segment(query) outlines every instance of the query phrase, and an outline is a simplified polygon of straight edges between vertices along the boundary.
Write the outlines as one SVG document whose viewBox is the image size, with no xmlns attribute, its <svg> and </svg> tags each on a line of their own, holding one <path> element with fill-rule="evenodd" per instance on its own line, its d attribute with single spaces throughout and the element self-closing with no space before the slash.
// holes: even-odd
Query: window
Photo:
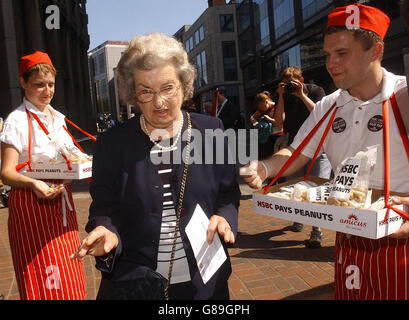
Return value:
<svg viewBox="0 0 409 320">
<path fill-rule="evenodd" d="M 240 36 L 239 41 L 240 59 L 243 60 L 247 59 L 249 57 L 254 55 L 253 46 L 253 37 L 252 33 L 250 29 L 249 29 L 244 32 L 242 36 Z"/>
<path fill-rule="evenodd" d="M 203 49 L 203 51 L 199 53 L 196 57 L 197 72 L 198 72 L 197 80 L 198 86 L 199 88 L 205 85 L 207 85 L 208 81 L 207 74 L 206 55 L 205 51 Z"/>
<path fill-rule="evenodd" d="M 220 15 L 220 28 L 221 32 L 234 32 L 234 25 L 233 14 L 222 14 L 224 15 Z"/>
<path fill-rule="evenodd" d="M 193 36 L 192 36 L 186 41 L 185 46 L 185 48 L 188 54 L 191 50 L 192 50 L 194 46 L 193 43 Z"/>
<path fill-rule="evenodd" d="M 325 65 L 325 56 L 322 47 L 323 39 L 324 35 L 319 31 L 316 35 L 309 37 L 301 42 L 301 65 L 302 69 L 307 69 L 314 68 L 318 66 L 322 66 Z"/>
<path fill-rule="evenodd" d="M 198 30 L 195 31 L 195 42 L 197 46 L 201 41 L 205 40 L 204 39 L 204 29 L 203 25 L 201 25 Z"/>
<path fill-rule="evenodd" d="M 267 0 L 255 0 L 254 4 L 255 8 L 255 20 L 256 28 L 258 28 L 259 32 L 260 39 L 258 39 L 257 49 L 259 49 L 269 44 L 270 42 L 270 30 L 269 26 L 268 7 Z"/>
<path fill-rule="evenodd" d="M 236 52 L 235 43 L 236 42 L 232 41 L 224 42 L 222 42 L 223 63 L 224 73 L 224 80 L 227 81 L 233 81 L 237 80 L 237 69 Z"/>
<path fill-rule="evenodd" d="M 274 61 L 274 59 L 269 59 L 263 63 L 262 76 L 262 80 L 264 84 L 271 82 L 277 77 L 278 79 L 278 75 L 276 73 Z"/>
<path fill-rule="evenodd" d="M 105 51 L 103 51 L 93 58 L 94 66 L 94 76 L 95 76 L 106 73 L 106 68 L 105 55 Z"/>
<path fill-rule="evenodd" d="M 250 64 L 243 69 L 244 83 L 245 90 L 246 89 L 253 88 L 257 86 L 257 75 L 256 62 L 255 64 L 254 62 Z"/>
<path fill-rule="evenodd" d="M 240 13 L 239 18 L 240 23 L 239 25 L 240 31 L 247 29 L 250 25 L 251 19 L 250 20 L 250 15 L 247 13 Z"/>
<path fill-rule="evenodd" d="M 301 63 L 300 46 L 301 45 L 297 45 L 293 47 L 284 52 L 277 56 L 276 57 L 275 65 L 275 69 L 280 71 L 280 72 L 286 68 L 292 66 L 297 66 L 302 69 Z"/>
<path fill-rule="evenodd" d="M 250 26 L 251 22 L 251 5 L 248 3 L 246 3 L 241 6 L 241 7 L 237 9 L 237 15 L 236 15 L 238 18 L 237 24 L 238 22 L 238 28 L 239 32 L 241 32 L 245 30 Z"/>
<path fill-rule="evenodd" d="M 303 20 L 306 20 L 322 9 L 328 6 L 333 1 L 323 0 L 302 0 L 302 4 Z"/>
<path fill-rule="evenodd" d="M 278 38 L 286 33 L 290 31 L 295 28 L 294 11 L 293 0 L 273 0 L 274 13 L 275 31 L 276 37 Z"/>
</svg>

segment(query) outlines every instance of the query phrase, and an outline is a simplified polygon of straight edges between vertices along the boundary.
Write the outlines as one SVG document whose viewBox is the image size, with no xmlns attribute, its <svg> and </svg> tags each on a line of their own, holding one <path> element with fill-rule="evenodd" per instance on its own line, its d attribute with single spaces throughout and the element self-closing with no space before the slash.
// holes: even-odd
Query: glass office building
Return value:
<svg viewBox="0 0 409 320">
<path fill-rule="evenodd" d="M 295 65 L 301 68 L 306 82 L 313 82 L 323 87 L 328 95 L 336 89 L 325 67 L 325 58 L 322 50 L 327 14 L 335 7 L 356 3 L 356 1 L 348 0 L 241 0 L 236 2 L 237 29 L 239 49 L 239 60 L 242 71 L 246 101 L 246 105 L 250 108 L 252 100 L 257 93 L 263 90 L 268 90 L 273 93 L 276 91 L 280 73 L 286 67 Z M 402 50 L 405 45 L 409 46 L 409 34 L 400 18 L 399 11 L 399 1 L 383 0 L 358 1 L 376 7 L 386 12 L 391 19 L 391 24 L 385 39 L 385 50 L 383 64 L 385 68 L 397 74 L 404 74 Z M 247 110 L 248 115 L 252 110 Z"/>
</svg>

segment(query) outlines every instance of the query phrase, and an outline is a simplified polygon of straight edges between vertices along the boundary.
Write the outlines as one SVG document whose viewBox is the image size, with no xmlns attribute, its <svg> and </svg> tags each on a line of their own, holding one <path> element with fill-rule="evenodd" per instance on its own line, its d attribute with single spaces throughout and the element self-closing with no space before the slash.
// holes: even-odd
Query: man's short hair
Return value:
<svg viewBox="0 0 409 320">
<path fill-rule="evenodd" d="M 280 76 L 281 81 L 293 77 L 297 79 L 301 79 L 303 77 L 302 72 L 302 71 L 299 67 L 295 66 L 285 68 L 281 73 Z"/>
<path fill-rule="evenodd" d="M 365 51 L 367 51 L 371 48 L 372 48 L 374 44 L 378 42 L 384 45 L 384 42 L 380 36 L 374 32 L 368 30 L 362 29 L 356 29 L 350 30 L 346 28 L 348 27 L 342 26 L 332 26 L 328 28 L 327 28 L 325 32 L 325 35 L 331 34 L 342 31 L 347 31 L 352 32 L 355 40 L 359 41 L 362 45 Z"/>
<path fill-rule="evenodd" d="M 218 89 L 220 95 L 221 94 L 224 96 L 226 96 L 226 89 L 224 88 L 220 88 L 222 89 Z"/>
</svg>

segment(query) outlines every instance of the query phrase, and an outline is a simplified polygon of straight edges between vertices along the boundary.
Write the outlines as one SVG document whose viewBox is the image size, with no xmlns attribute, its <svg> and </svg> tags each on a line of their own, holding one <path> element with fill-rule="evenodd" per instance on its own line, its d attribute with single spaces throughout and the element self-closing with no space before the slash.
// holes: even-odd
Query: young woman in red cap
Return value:
<svg viewBox="0 0 409 320">
<path fill-rule="evenodd" d="M 326 55 L 326 67 L 338 90 L 319 101 L 299 131 L 290 147 L 282 149 L 275 155 L 264 161 L 265 169 L 263 165 L 257 165 L 257 174 L 243 178 L 252 188 L 259 188 L 268 171 L 268 177 L 275 177 L 288 159 L 303 142 L 305 138 L 331 108 L 337 112 L 322 147 L 333 168 L 337 168 L 343 160 L 370 146 L 379 145 L 376 163 L 370 176 L 370 187 L 408 194 L 409 190 L 409 144 L 407 140 L 409 124 L 407 109 L 409 101 L 406 79 L 402 76 L 394 75 L 381 67 L 384 45 L 383 40 L 386 34 L 390 20 L 386 14 L 376 8 L 358 4 L 348 6 L 336 8 L 329 14 L 323 49 Z M 392 235 L 378 239 L 371 239 L 337 232 L 335 250 L 335 298 L 344 300 L 405 300 L 409 299 L 409 228 L 408 213 L 397 212 L 402 218 L 402 224 L 399 230 Z M 329 121 L 325 120 L 322 125 L 284 174 L 290 175 L 308 162 L 314 155 Z M 409 204 L 408 197 L 397 198 L 395 202 Z M 403 116 L 401 123 L 396 115 L 398 108 Z M 395 211 L 388 202 L 385 207 Z M 390 130 L 389 139 L 384 139 Z"/>
<path fill-rule="evenodd" d="M 36 156 L 53 158 L 57 155 L 55 141 L 68 145 L 74 144 L 64 129 L 66 117 L 49 105 L 54 95 L 56 71 L 48 55 L 39 51 L 20 58 L 20 83 L 26 93 L 21 105 L 8 115 L 0 138 L 2 145 L 2 161 L 1 176 L 5 184 L 12 186 L 9 199 L 9 216 L 8 225 L 10 245 L 20 297 L 23 300 L 76 299 L 80 300 L 85 299 L 86 293 L 83 262 L 70 260 L 70 256 L 80 244 L 77 220 L 71 193 L 71 188 L 67 181 L 59 180 L 36 180 L 19 173 L 30 168 L 31 158 Z M 43 127 L 49 132 L 48 136 Z"/>
</svg>

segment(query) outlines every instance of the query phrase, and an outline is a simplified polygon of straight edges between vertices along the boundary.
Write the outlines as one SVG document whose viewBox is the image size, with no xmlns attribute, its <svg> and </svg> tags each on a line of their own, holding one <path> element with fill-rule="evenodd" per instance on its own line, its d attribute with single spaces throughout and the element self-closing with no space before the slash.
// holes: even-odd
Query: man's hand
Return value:
<svg viewBox="0 0 409 320">
<path fill-rule="evenodd" d="M 243 179 L 251 188 L 256 189 L 261 189 L 262 185 L 264 181 L 267 177 L 267 173 L 266 170 L 260 161 L 255 160 L 253 161 L 252 161 L 248 164 L 240 169 L 240 175 Z"/>
<path fill-rule="evenodd" d="M 234 244 L 235 240 L 234 235 L 231 229 L 230 225 L 224 217 L 217 215 L 213 215 L 210 220 L 209 223 L 208 231 L 207 236 L 207 241 L 210 245 L 211 244 L 213 240 L 215 232 L 217 231 L 219 235 L 224 241 L 225 243 L 229 243 Z"/>
<path fill-rule="evenodd" d="M 72 259 L 76 259 L 82 261 L 86 255 L 98 256 L 102 256 L 108 253 L 113 249 L 117 247 L 119 242 L 118 238 L 115 233 L 112 232 L 102 226 L 98 226 L 88 234 L 88 235 L 82 242 L 82 243 L 76 252 L 69 257 Z"/>
<path fill-rule="evenodd" d="M 401 239 L 404 238 L 408 238 L 409 236 L 409 221 L 406 220 L 398 230 L 389 237 L 394 238 Z M 399 197 L 397 198 L 392 198 L 393 204 L 403 204 L 407 206 L 409 206 L 409 197 Z"/>
</svg>

